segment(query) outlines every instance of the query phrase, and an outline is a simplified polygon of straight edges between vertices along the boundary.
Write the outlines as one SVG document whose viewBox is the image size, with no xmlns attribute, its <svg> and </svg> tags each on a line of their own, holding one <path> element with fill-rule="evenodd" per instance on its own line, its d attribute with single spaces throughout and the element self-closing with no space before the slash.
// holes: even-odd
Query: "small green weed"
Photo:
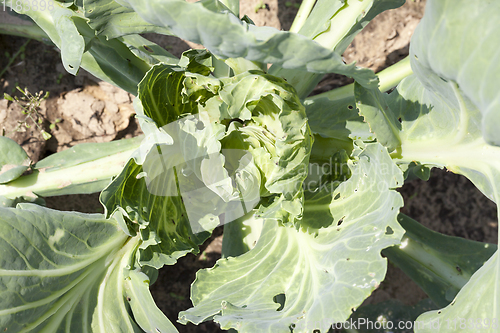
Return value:
<svg viewBox="0 0 500 333">
<path fill-rule="evenodd" d="M 47 132 L 40 126 L 46 118 L 38 111 L 41 103 L 49 97 L 49 92 L 44 93 L 41 91 L 33 95 L 26 88 L 23 90 L 17 85 L 16 89 L 21 92 L 23 96 L 19 97 L 14 97 L 4 92 L 4 98 L 18 105 L 22 108 L 22 113 L 27 116 L 22 120 L 19 121 L 13 132 L 24 131 L 32 126 L 28 122 L 29 118 L 33 123 L 39 129 L 44 139 L 47 140 L 51 138 L 51 134 Z M 57 123 L 61 121 L 58 117 L 55 122 L 50 124 L 50 129 L 54 129 Z M 4 136 L 5 132 L 2 133 Z"/>
</svg>

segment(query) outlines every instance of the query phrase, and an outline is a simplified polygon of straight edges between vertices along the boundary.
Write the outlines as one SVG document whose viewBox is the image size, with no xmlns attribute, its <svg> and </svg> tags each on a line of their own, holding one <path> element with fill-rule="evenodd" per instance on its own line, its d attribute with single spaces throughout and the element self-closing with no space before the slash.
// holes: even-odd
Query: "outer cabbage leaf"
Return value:
<svg viewBox="0 0 500 333">
<path fill-rule="evenodd" d="M 85 15 L 89 20 L 89 25 L 99 34 L 103 34 L 107 39 L 111 39 L 131 34 L 135 34 L 151 32 L 171 35 L 170 30 L 155 26 L 143 20 L 133 9 L 122 6 L 119 2 L 111 0 L 83 0 L 83 7 Z"/>
<path fill-rule="evenodd" d="M 329 219 L 331 226 L 317 230 L 315 234 L 304 233 L 293 228 L 281 226 L 272 219 L 265 219 L 263 230 L 255 248 L 236 258 L 220 259 L 214 268 L 198 272 L 192 291 L 192 299 L 194 307 L 180 314 L 180 321 L 198 323 L 212 318 L 225 329 L 233 328 L 241 332 L 291 332 L 308 332 L 314 329 L 326 330 L 334 322 L 343 322 L 351 313 L 378 285 L 385 276 L 387 261 L 379 255 L 382 249 L 399 242 L 403 232 L 396 219 L 402 201 L 401 197 L 394 189 L 403 183 L 402 173 L 392 161 L 383 147 L 378 144 L 370 144 L 359 156 L 358 162 L 351 166 L 353 174 L 349 180 L 343 183 L 331 194 L 329 202 L 321 202 L 304 213 L 304 219 L 314 218 Z"/>
<path fill-rule="evenodd" d="M 498 258 L 498 250 L 472 277 L 466 285 L 462 288 L 457 296 L 448 306 L 443 309 L 427 312 L 417 318 L 418 325 L 415 331 L 419 333 L 424 332 L 448 332 L 452 331 L 479 332 L 498 332 L 500 328 L 499 315 L 500 311 L 498 301 L 500 294 L 498 286 L 499 267 Z"/>
<path fill-rule="evenodd" d="M 379 91 L 378 88 L 372 89 L 367 89 L 356 83 L 354 85 L 354 91 L 356 102 L 360 115 L 364 117 L 365 122 L 369 124 L 371 132 L 375 134 L 378 142 L 387 147 L 389 151 L 393 151 L 400 146 L 399 132 L 401 129 L 401 125 L 391 109 L 388 105 L 384 94 Z"/>
<path fill-rule="evenodd" d="M 64 5 L 58 2 L 52 2 L 53 10 L 42 10 L 34 9 L 33 6 L 17 6 L 17 3 L 5 1 L 5 5 L 11 5 L 12 10 L 14 10 L 19 14 L 25 14 L 32 18 L 38 26 L 42 28 L 52 40 L 61 50 L 61 55 L 64 67 L 71 74 L 76 75 L 80 66 L 85 48 L 85 39 L 80 33 L 77 27 L 78 23 L 75 24 L 74 19 L 80 16 L 75 13 Z"/>
<path fill-rule="evenodd" d="M 492 146 L 485 142 L 481 130 L 481 113 L 469 99 L 463 95 L 454 81 L 445 82 L 438 78 L 434 82 L 435 91 L 428 90 L 418 80 L 415 75 L 403 81 L 392 96 L 394 105 L 393 110 L 397 109 L 402 110 L 401 152 L 400 160 L 408 165 L 413 161 L 419 161 L 423 165 L 445 167 L 468 178 L 489 198 L 498 204 L 500 197 L 500 147 Z M 477 271 L 459 293 L 454 301 L 446 308 L 418 319 L 434 320 L 438 319 L 442 322 L 448 319 L 452 321 L 457 318 L 497 318 L 499 311 L 496 306 L 500 298 L 498 283 L 500 265 L 496 259 L 498 251 L 482 268 Z M 489 304 L 484 307 L 471 306 L 470 300 L 479 298 L 481 304 Z M 450 328 L 443 324 L 440 331 L 448 332 Z M 426 329 L 435 329 L 432 325 Z"/>
<path fill-rule="evenodd" d="M 275 63 L 285 68 L 304 70 L 316 73 L 325 73 L 334 72 L 354 77 L 361 85 L 372 86 L 377 84 L 377 79 L 371 70 L 358 68 L 353 64 L 347 65 L 343 63 L 340 55 L 323 47 L 317 43 L 303 36 L 293 33 L 281 31 L 268 27 L 256 27 L 240 20 L 229 11 L 220 1 L 212 0 L 207 0 L 191 3 L 181 0 L 155 1 L 135 0 L 123 0 L 128 4 L 146 21 L 156 26 L 166 28 L 178 37 L 203 45 L 214 54 L 222 59 L 243 57 L 248 60 L 266 63 Z"/>
<path fill-rule="evenodd" d="M 498 92 L 498 84 L 500 76 L 499 48 L 500 42 L 500 36 L 496 33 L 500 23 L 500 2 L 496 1 L 442 0 L 433 0 L 426 3 L 426 14 L 417 28 L 411 42 L 412 68 L 427 88 L 435 88 L 434 81 L 440 77 L 446 80 L 456 82 L 464 96 L 471 100 L 477 107 L 482 115 L 480 128 L 485 141 L 490 144 L 500 146 L 500 96 Z"/>
<path fill-rule="evenodd" d="M 463 286 L 469 281 L 471 277 L 497 250 L 497 245 L 479 242 L 457 237 L 448 236 L 433 231 L 426 228 L 416 221 L 401 213 L 398 217 L 398 221 L 405 230 L 405 234 L 400 245 L 385 249 L 383 253 L 390 261 L 401 269 L 427 293 L 437 306 L 444 307 L 452 301 Z"/>
<path fill-rule="evenodd" d="M 500 200 L 500 147 L 491 144 L 499 145 L 498 127 L 500 116 L 498 104 L 500 97 L 497 87 L 500 67 L 494 59 L 499 55 L 495 32 L 500 13 L 498 1 L 428 1 L 424 18 L 415 32 L 410 49 L 414 75 L 404 80 L 390 96 L 390 106 L 395 112 L 399 110 L 402 121 L 401 142 L 401 151 L 393 155 L 406 165 L 418 160 L 422 165 L 445 167 L 468 178 L 489 198 L 499 204 Z M 460 317 L 466 320 L 480 318 L 499 318 L 500 289 L 498 282 L 500 275 L 500 264 L 497 253 L 476 272 L 450 305 L 437 312 L 420 317 L 428 320 L 453 321 Z M 450 328 L 442 324 L 438 331 L 447 332 Z M 497 330 L 489 327 L 490 332 Z"/>
<path fill-rule="evenodd" d="M 60 212 L 29 204 L 20 204 L 17 209 L 1 208 L 0 221 L 1 234 L 0 243 L 2 257 L 0 261 L 0 326 L 4 331 L 23 332 L 33 331 L 70 332 L 82 331 L 97 332 L 142 332 L 141 328 L 148 329 L 139 311 L 129 304 L 138 293 L 133 290 L 139 290 L 144 294 L 149 293 L 140 282 L 128 280 L 141 273 L 144 282 L 150 279 L 142 273 L 129 270 L 135 266 L 134 254 L 139 243 L 138 237 L 131 239 L 122 232 L 114 219 L 106 219 L 100 214 L 87 214 Z M 158 319 L 158 332 L 177 332 L 165 316 Z M 153 302 L 148 301 L 143 304 L 152 314 L 160 312 Z"/>
<path fill-rule="evenodd" d="M 96 36 L 96 31 L 89 26 L 81 11 L 75 10 L 61 2 L 53 1 L 54 10 L 35 10 L 29 5 L 30 10 L 25 10 L 29 6 L 15 6 L 11 8 L 18 13 L 28 15 L 45 33 L 61 51 L 64 66 L 67 71 L 76 75 L 80 66 L 100 79 L 111 83 L 135 95 L 137 94 L 137 85 L 154 63 L 163 62 L 172 64 L 176 62 L 175 57 L 151 42 L 137 35 L 124 37 L 117 39 L 106 40 L 105 36 Z M 152 49 L 155 55 L 149 54 Z M 7 0 L 6 4 L 11 4 Z"/>
</svg>

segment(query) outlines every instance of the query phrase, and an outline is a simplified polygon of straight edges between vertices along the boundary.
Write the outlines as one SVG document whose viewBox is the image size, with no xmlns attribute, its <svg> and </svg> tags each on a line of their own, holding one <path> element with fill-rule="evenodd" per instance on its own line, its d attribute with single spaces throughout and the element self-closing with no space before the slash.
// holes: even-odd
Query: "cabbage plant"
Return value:
<svg viewBox="0 0 500 333">
<path fill-rule="evenodd" d="M 81 144 L 32 164 L 24 150 L 12 140 L 0 136 L 0 330 L 11 332 L 178 332 L 156 305 L 148 288 L 157 278 L 158 270 L 190 252 L 194 254 L 217 226 L 224 226 L 222 257 L 213 268 L 199 271 L 190 291 L 193 306 L 179 314 L 179 323 L 212 321 L 239 332 L 323 332 L 369 312 L 382 314 L 374 319 L 387 324 L 399 305 L 357 308 L 384 280 L 388 259 L 403 269 L 429 296 L 432 310 L 414 309 L 415 332 L 498 331 L 500 323 L 500 265 L 496 246 L 438 234 L 399 212 L 404 202 L 397 190 L 410 178 L 428 179 L 431 167 L 446 168 L 471 180 L 484 195 L 498 204 L 500 197 L 500 149 L 499 38 L 500 3 L 492 1 L 428 0 L 424 17 L 412 37 L 409 57 L 376 75 L 371 70 L 344 63 L 341 56 L 354 37 L 377 13 L 403 5 L 404 0 L 304 0 L 289 32 L 254 25 L 248 17 L 240 17 L 238 0 L 203 0 L 193 3 L 180 0 L 59 0 L 43 9 L 2 0 L 2 6 L 33 19 L 35 27 L 1 25 L 2 32 L 49 40 L 60 49 L 64 68 L 75 76 L 80 68 L 135 95 L 134 108 L 145 136 L 108 143 Z M 99 192 L 105 215 L 57 211 L 43 207 L 44 196 Z M 205 46 L 204 50 L 189 50 L 178 58 L 139 35 L 148 32 L 176 36 Z M 356 80 L 353 84 L 313 96 L 308 96 L 326 73 L 344 74 Z M 371 331 L 363 326 L 349 327 L 350 331 Z"/>
</svg>

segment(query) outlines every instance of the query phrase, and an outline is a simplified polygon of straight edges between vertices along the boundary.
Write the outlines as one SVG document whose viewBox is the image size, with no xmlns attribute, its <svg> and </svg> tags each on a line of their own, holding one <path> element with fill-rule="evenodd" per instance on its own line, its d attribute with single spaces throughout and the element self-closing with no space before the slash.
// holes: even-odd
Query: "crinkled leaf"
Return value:
<svg viewBox="0 0 500 333">
<path fill-rule="evenodd" d="M 132 294 L 123 285 L 139 288 L 136 281 L 126 281 L 130 267 L 134 265 L 134 255 L 139 239 L 131 239 L 120 230 L 115 219 L 106 219 L 100 214 L 83 214 L 56 211 L 30 204 L 20 204 L 17 209 L 1 208 L 0 221 L 1 234 L 0 245 L 2 256 L 0 263 L 0 326 L 3 331 L 23 332 L 31 331 L 72 332 L 84 331 L 95 332 L 142 332 L 134 319 L 136 310 L 127 305 Z M 165 317 L 159 332 L 177 332 L 169 328 Z"/>
<path fill-rule="evenodd" d="M 166 264 L 174 264 L 178 258 L 190 252 L 198 251 L 197 246 L 203 242 L 210 235 L 206 232 L 194 235 L 191 228 L 182 200 L 179 196 L 158 196 L 151 193 L 148 189 L 145 177 L 141 176 L 143 169 L 141 165 L 136 164 L 135 160 L 131 159 L 120 174 L 101 194 L 100 199 L 106 209 L 107 217 L 119 210 L 133 223 L 128 222 L 125 231 L 133 234 L 138 230 L 143 241 L 139 253 L 139 263 L 159 268 Z M 172 180 L 166 171 L 161 177 L 166 187 Z"/>
<path fill-rule="evenodd" d="M 375 134 L 377 141 L 386 147 L 387 147 L 390 152 L 399 147 L 400 143 L 399 134 L 402 126 L 387 103 L 386 98 L 379 90 L 378 88 L 372 89 L 367 89 L 356 83 L 354 85 L 354 92 L 357 106 L 360 115 L 364 117 L 365 122 L 369 124 L 371 132 Z"/>
<path fill-rule="evenodd" d="M 152 68 L 144 78 L 139 85 L 139 94 L 145 115 L 153 119 L 157 126 L 160 127 L 178 119 L 179 116 L 184 113 L 195 113 L 197 109 L 196 103 L 192 101 L 188 101 L 187 103 L 183 103 L 182 96 L 176 88 L 182 84 L 185 78 L 184 72 L 178 69 L 163 65 L 159 65 Z"/>
<path fill-rule="evenodd" d="M 197 73 L 206 76 L 208 76 L 214 69 L 212 65 L 212 57 L 211 53 L 206 50 L 202 49 L 191 49 L 183 53 L 181 58 L 179 62 L 179 66 L 184 67 L 188 72 L 193 73 Z"/>
<path fill-rule="evenodd" d="M 29 167 L 31 162 L 27 154 L 21 146 L 20 146 L 13 140 L 3 136 L 0 136 L 0 184 L 4 184 L 20 177 Z"/>
<path fill-rule="evenodd" d="M 352 168 L 353 176 L 341 185 L 331 194 L 329 202 L 321 202 L 317 210 L 322 219 L 328 219 L 332 225 L 318 230 L 316 234 L 310 234 L 280 225 L 273 219 L 265 220 L 262 234 L 255 248 L 236 258 L 220 259 L 214 268 L 198 272 L 192 291 L 192 299 L 194 307 L 180 314 L 180 321 L 197 323 L 213 318 L 225 329 L 234 328 L 241 332 L 289 332 L 292 324 L 297 332 L 314 329 L 326 330 L 331 323 L 346 320 L 352 312 L 378 285 L 384 277 L 387 263 L 379 254 L 382 249 L 399 242 L 404 231 L 395 220 L 402 203 L 400 195 L 392 189 L 401 185 L 403 181 L 402 173 L 391 160 L 384 148 L 377 144 L 371 144 L 360 154 L 358 163 Z"/>
<path fill-rule="evenodd" d="M 286 68 L 304 70 L 317 73 L 324 73 L 335 72 L 353 77 L 360 83 L 367 86 L 377 85 L 377 80 L 372 71 L 355 67 L 353 64 L 346 66 L 338 54 L 325 48 L 313 41 L 301 35 L 277 30 L 269 27 L 256 27 L 241 21 L 216 0 L 208 0 L 192 3 L 179 0 L 160 1 L 126 0 L 129 5 L 146 21 L 157 26 L 168 28 L 175 36 L 203 45 L 214 54 L 222 58 L 234 58 L 243 57 L 248 60 L 266 63 L 275 63 Z M 189 19 L 185 17 L 189 14 Z"/>
<path fill-rule="evenodd" d="M 258 71 L 252 71 L 221 80 L 199 74 L 184 72 L 164 65 L 154 66 L 141 85 L 139 99 L 135 104 L 137 114 L 147 116 L 140 118 L 141 126 L 147 137 L 137 160 L 139 164 L 149 165 L 143 169 L 148 175 L 147 179 L 152 179 L 164 172 L 170 173 L 170 181 L 176 180 L 192 224 L 203 221 L 205 216 L 211 220 L 226 223 L 247 213 L 258 203 L 260 197 L 281 196 L 285 198 L 284 205 L 300 198 L 300 185 L 307 173 L 307 164 L 312 142 L 303 107 L 296 95 L 294 89 L 283 80 Z M 196 68 L 207 68 L 202 62 L 206 57 L 203 52 L 189 54 L 180 63 L 186 65 L 197 64 Z M 161 154 L 147 161 L 145 157 L 154 145 L 160 145 Z M 177 187 L 173 185 L 166 186 L 155 181 L 149 184 L 158 189 L 167 188 L 175 189 L 167 195 L 177 194 Z M 224 219 L 216 217 L 224 212 Z M 282 223 L 293 223 L 293 218 Z M 171 103 L 169 95 L 177 100 Z M 299 216 L 301 209 L 294 209 Z"/>
<path fill-rule="evenodd" d="M 312 143 L 312 136 L 306 121 L 304 109 L 294 92 L 294 89 L 283 80 L 256 71 L 233 78 L 234 83 L 226 83 L 220 93 L 223 102 L 222 111 L 226 110 L 229 117 L 243 120 L 252 119 L 246 126 L 239 127 L 239 131 L 251 141 L 257 139 L 260 143 L 249 143 L 252 147 L 251 152 L 258 167 L 262 170 L 265 189 L 271 193 L 282 193 L 288 200 L 295 196 L 307 174 L 307 165 Z"/>
<path fill-rule="evenodd" d="M 202 88 L 201 84 L 208 88 L 212 83 L 213 87 L 211 88 L 215 93 L 218 89 L 217 80 L 211 80 L 202 76 L 192 75 L 191 80 L 186 80 L 186 73 L 181 67 L 162 64 L 153 67 L 140 82 L 138 88 L 138 93 L 142 108 L 139 114 L 142 114 L 152 119 L 158 128 L 176 120 L 183 114 L 193 114 L 198 112 L 197 102 L 202 102 L 208 98 L 215 95 L 210 89 Z M 186 52 L 182 58 L 180 65 L 186 68 L 199 71 L 203 74 L 209 74 L 211 62 L 207 63 L 207 57 L 210 58 L 210 54 L 204 50 L 192 50 Z M 199 83 L 193 82 L 196 80 L 202 80 L 204 79 L 209 81 Z M 204 92 L 201 97 L 199 91 L 201 90 Z M 188 95 L 193 95 L 193 98 L 188 98 Z"/>
<path fill-rule="evenodd" d="M 354 97 L 349 97 L 332 101 L 326 97 L 314 99 L 305 99 L 304 104 L 309 125 L 315 136 L 315 142 L 312 149 L 311 158 L 312 162 L 321 164 L 326 162 L 337 152 L 342 149 L 350 152 L 353 148 L 353 140 L 360 139 L 366 141 L 373 141 L 375 138 L 368 125 L 358 113 Z"/>
</svg>

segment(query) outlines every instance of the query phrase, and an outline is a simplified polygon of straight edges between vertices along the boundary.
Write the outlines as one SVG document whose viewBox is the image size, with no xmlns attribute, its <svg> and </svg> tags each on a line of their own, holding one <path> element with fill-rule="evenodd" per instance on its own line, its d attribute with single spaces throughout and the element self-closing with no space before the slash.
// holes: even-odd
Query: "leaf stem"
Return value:
<svg viewBox="0 0 500 333">
<path fill-rule="evenodd" d="M 372 1 L 348 0 L 344 6 L 336 13 L 330 21 L 330 28 L 326 31 L 313 38 L 314 40 L 325 47 L 325 48 L 333 50 L 342 40 L 348 33 L 353 26 L 353 22 L 357 22 L 360 15 L 364 16 L 368 11 L 372 5 Z"/>
<path fill-rule="evenodd" d="M 383 253 L 388 255 L 389 259 L 391 258 L 393 252 L 398 252 L 408 258 L 424 267 L 443 279 L 450 285 L 459 290 L 467 283 L 471 276 L 471 275 L 466 272 L 462 271 L 462 275 L 457 273 L 456 265 L 454 265 L 448 261 L 442 259 L 438 253 L 436 253 L 430 248 L 421 243 L 417 240 L 407 236 L 404 236 L 401 242 L 401 245 L 389 248 Z"/>
<path fill-rule="evenodd" d="M 52 44 L 48 36 L 41 28 L 34 24 L 28 25 L 23 24 L 5 23 L 0 23 L 0 34 L 4 34 L 23 37 L 37 40 L 46 43 Z"/>
<path fill-rule="evenodd" d="M 410 64 L 409 55 L 407 57 L 395 64 L 377 73 L 380 81 L 379 86 L 380 91 L 385 92 L 396 86 L 402 80 L 413 73 Z M 337 88 L 320 94 L 309 97 L 305 100 L 313 101 L 325 97 L 331 100 L 339 100 L 345 98 L 354 96 L 354 83 Z"/>
<path fill-rule="evenodd" d="M 49 196 L 78 193 L 90 193 L 97 192 L 106 186 L 114 175 L 119 174 L 130 157 L 137 147 L 132 148 L 115 154 L 65 168 L 63 167 L 53 171 L 47 170 L 36 170 L 32 173 L 0 186 L 0 195 L 11 199 L 22 196 L 33 196 L 34 194 L 44 196 Z"/>
<path fill-rule="evenodd" d="M 303 0 L 300 6 L 296 16 L 291 26 L 289 31 L 292 32 L 298 33 L 298 32 L 302 27 L 310 14 L 316 2 L 316 0 Z"/>
</svg>

